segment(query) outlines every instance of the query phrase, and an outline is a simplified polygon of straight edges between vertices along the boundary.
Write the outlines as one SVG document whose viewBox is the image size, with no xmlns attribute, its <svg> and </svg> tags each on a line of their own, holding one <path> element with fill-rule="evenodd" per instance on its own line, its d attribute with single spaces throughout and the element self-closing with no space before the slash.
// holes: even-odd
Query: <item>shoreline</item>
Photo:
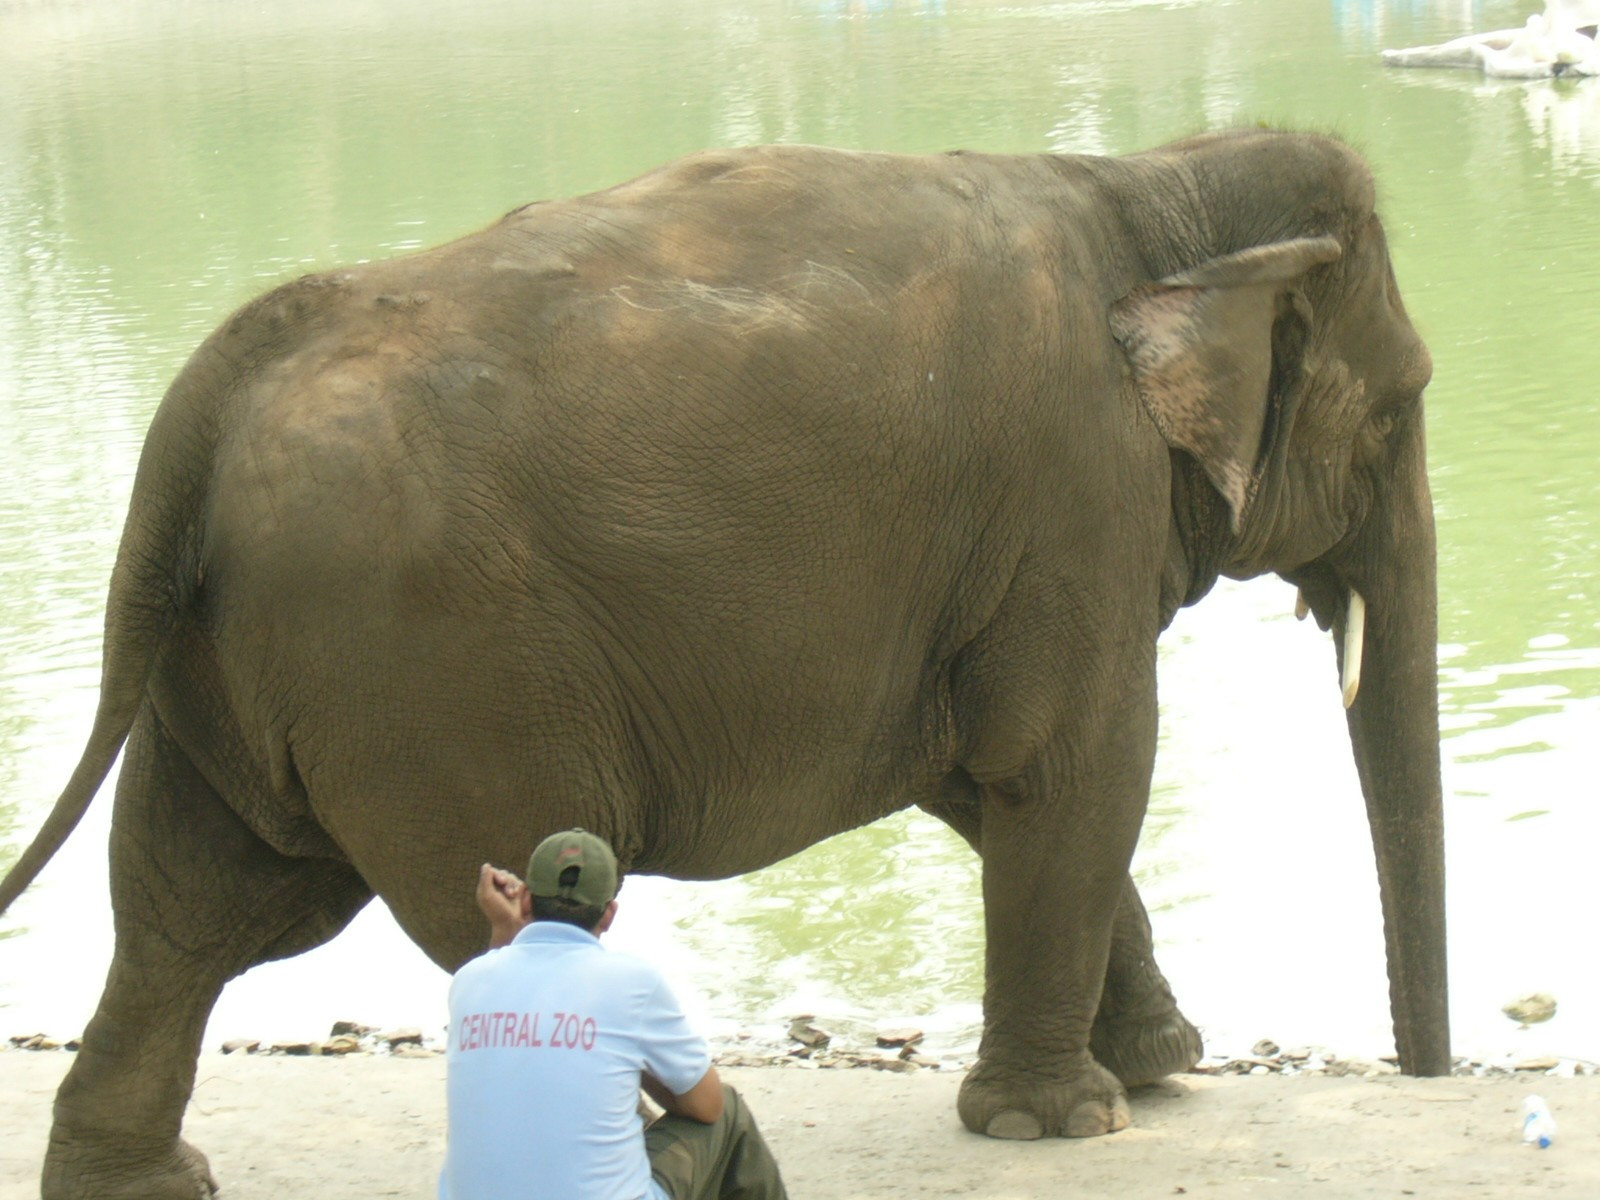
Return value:
<svg viewBox="0 0 1600 1200">
<path fill-rule="evenodd" d="M 793 1018 L 786 1041 L 746 1034 L 707 1038 L 718 1069 L 874 1069 L 905 1073 L 923 1070 L 963 1073 L 976 1056 L 958 1051 L 937 1052 L 928 1046 L 923 1031 L 912 1028 L 884 1029 L 869 1044 L 860 1037 L 840 1039 L 811 1023 L 815 1018 L 808 1014 Z M 232 1038 L 201 1052 L 243 1057 L 443 1057 L 446 1038 L 429 1036 L 416 1026 L 381 1028 L 348 1021 L 334 1021 L 323 1039 L 269 1041 L 261 1038 Z M 1246 1052 L 1226 1051 L 1206 1054 L 1185 1076 L 1401 1076 L 1396 1055 L 1370 1057 L 1342 1054 L 1317 1046 L 1283 1048 L 1264 1038 Z M 1552 1054 L 1526 1057 L 1456 1055 L 1448 1078 L 1600 1076 L 1600 1062 Z M 10 1035 L 0 1047 L 0 1052 L 73 1053 L 79 1040 L 38 1033 Z"/>
<path fill-rule="evenodd" d="M 988 1200 L 1185 1196 L 1219 1200 L 1272 1196 L 1335 1198 L 1402 1194 L 1437 1198 L 1600 1195 L 1600 1080 L 1595 1077 L 1459 1076 L 1423 1080 L 1394 1074 L 1181 1075 L 1131 1093 L 1132 1127 L 1108 1137 L 1023 1143 L 985 1139 L 962 1130 L 954 1109 L 960 1069 L 840 1070 L 812 1061 L 804 1065 L 718 1068 L 746 1097 L 781 1164 L 795 1200 L 899 1200 L 945 1194 Z M 357 1200 L 432 1200 L 445 1137 L 444 1056 L 435 1049 L 343 1055 L 351 1061 L 334 1067 L 326 1056 L 222 1053 L 213 1048 L 202 1052 L 184 1135 L 207 1154 L 226 1200 L 273 1200 L 295 1194 Z M 36 1195 L 54 1091 L 71 1060 L 69 1053 L 20 1051 L 0 1043 L 0 1157 L 0 1196 Z M 1520 1138 L 1520 1103 L 1534 1089 L 1547 1099 L 1560 1128 L 1550 1150 L 1530 1149 Z"/>
</svg>

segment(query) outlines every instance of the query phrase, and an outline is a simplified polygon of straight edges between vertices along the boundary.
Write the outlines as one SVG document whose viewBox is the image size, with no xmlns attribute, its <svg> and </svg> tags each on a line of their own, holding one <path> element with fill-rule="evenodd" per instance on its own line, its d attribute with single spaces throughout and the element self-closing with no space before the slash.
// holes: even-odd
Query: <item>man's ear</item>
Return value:
<svg viewBox="0 0 1600 1200">
<path fill-rule="evenodd" d="M 614 898 L 607 905 L 599 922 L 594 931 L 597 936 L 608 931 L 617 915 L 618 903 Z"/>
<path fill-rule="evenodd" d="M 518 902 L 521 919 L 526 923 L 533 920 L 533 910 L 531 890 L 524 885 L 519 894 Z"/>
</svg>

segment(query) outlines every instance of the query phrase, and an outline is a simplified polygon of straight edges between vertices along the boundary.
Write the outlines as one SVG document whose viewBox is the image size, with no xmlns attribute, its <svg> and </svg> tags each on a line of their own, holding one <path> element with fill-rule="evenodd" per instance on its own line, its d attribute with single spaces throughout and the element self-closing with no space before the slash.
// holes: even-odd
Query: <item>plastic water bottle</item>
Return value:
<svg viewBox="0 0 1600 1200">
<path fill-rule="evenodd" d="M 1537 1095 L 1529 1095 L 1522 1104 L 1523 1120 L 1523 1138 L 1524 1142 L 1542 1149 L 1549 1148 L 1557 1132 L 1557 1126 L 1545 1100 Z"/>
</svg>

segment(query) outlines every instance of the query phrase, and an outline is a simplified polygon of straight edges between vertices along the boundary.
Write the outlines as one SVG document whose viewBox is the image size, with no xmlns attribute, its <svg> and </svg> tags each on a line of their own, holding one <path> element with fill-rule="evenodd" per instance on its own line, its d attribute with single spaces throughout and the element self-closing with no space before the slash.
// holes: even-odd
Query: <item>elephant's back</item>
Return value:
<svg viewBox="0 0 1600 1200">
<path fill-rule="evenodd" d="M 926 347 L 941 316 L 959 310 L 964 322 L 1004 329 L 1004 318 L 1055 303 L 1060 292 L 1092 274 L 1089 244 L 1058 219 L 1072 189 L 1047 160 L 1017 156 L 883 154 L 804 146 L 761 146 L 696 153 L 615 187 L 580 197 L 528 205 L 455 248 L 492 262 L 508 283 L 522 272 L 523 298 L 559 308 L 567 322 L 638 339 L 661 325 L 714 331 L 721 338 L 790 334 L 808 338 L 819 326 L 882 335 L 881 353 L 896 348 L 895 335 L 911 334 Z"/>
<path fill-rule="evenodd" d="M 379 612 L 462 581 L 485 590 L 553 576 L 633 611 L 648 609 L 683 619 L 682 641 L 697 642 L 707 613 L 812 637 L 830 612 L 860 632 L 868 657 L 902 641 L 895 614 L 949 627 L 950 580 L 977 572 L 1002 576 L 1026 512 L 1049 482 L 1032 465 L 1058 431 L 1074 373 L 1105 372 L 1106 364 L 1072 345 L 1074 323 L 1098 316 L 1059 285 L 1062 253 L 1044 213 L 1027 200 L 1045 168 L 1030 160 L 872 155 L 799 146 L 696 155 L 603 193 L 516 210 L 496 226 L 431 251 L 298 282 L 249 306 L 224 329 L 214 357 L 226 365 L 221 438 L 207 519 L 207 568 L 218 579 L 297 580 L 299 594 L 354 593 Z"/>
</svg>

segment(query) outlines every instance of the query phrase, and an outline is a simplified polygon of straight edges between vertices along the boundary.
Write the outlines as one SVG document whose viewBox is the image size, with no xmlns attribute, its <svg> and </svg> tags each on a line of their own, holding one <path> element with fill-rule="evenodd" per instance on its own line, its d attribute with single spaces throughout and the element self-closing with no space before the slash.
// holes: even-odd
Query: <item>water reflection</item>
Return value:
<svg viewBox="0 0 1600 1200">
<path fill-rule="evenodd" d="M 1523 108 L 1537 143 L 1549 152 L 1553 163 L 1560 169 L 1574 173 L 1586 169 L 1592 172 L 1600 165 L 1600 84 L 1590 83 L 1551 84 L 1528 86 L 1523 98 Z"/>
<path fill-rule="evenodd" d="M 912 1020 L 939 1028 L 947 1051 L 971 1047 L 977 1034 L 975 1003 L 982 990 L 982 930 L 977 861 L 967 845 L 936 820 L 918 813 L 902 813 L 862 830 L 829 840 L 808 852 L 729 884 L 701 885 L 696 890 L 719 897 L 714 919 L 707 920 L 696 903 L 685 904 L 675 924 L 684 948 L 699 961 L 727 964 L 719 971 L 694 978 L 694 990 L 723 1015 L 743 1013 L 744 1026 L 771 1033 L 799 1012 L 825 1013 L 838 1030 L 869 1036 L 873 1023 Z"/>
<path fill-rule="evenodd" d="M 1512 80 L 1489 81 L 1443 72 L 1419 71 L 1395 71 L 1400 87 L 1432 89 L 1460 94 L 1485 107 L 1484 116 L 1492 122 L 1497 112 L 1511 105 L 1519 109 L 1531 136 L 1530 142 L 1558 172 L 1600 181 L 1600 79 Z"/>
</svg>

